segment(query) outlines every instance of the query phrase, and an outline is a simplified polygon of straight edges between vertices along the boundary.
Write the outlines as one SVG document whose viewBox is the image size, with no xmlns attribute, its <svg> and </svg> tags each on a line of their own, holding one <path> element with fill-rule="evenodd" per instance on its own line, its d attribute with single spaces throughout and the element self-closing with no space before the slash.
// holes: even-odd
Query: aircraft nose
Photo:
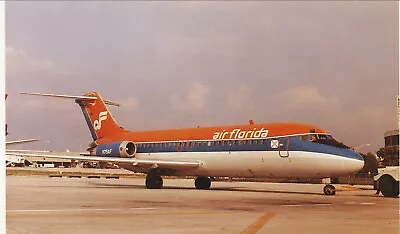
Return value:
<svg viewBox="0 0 400 234">
<path fill-rule="evenodd" d="M 364 160 L 362 156 L 361 155 L 354 151 L 350 151 L 350 157 L 346 161 L 345 166 L 346 170 L 350 173 L 356 173 L 361 170 L 364 166 Z"/>
</svg>

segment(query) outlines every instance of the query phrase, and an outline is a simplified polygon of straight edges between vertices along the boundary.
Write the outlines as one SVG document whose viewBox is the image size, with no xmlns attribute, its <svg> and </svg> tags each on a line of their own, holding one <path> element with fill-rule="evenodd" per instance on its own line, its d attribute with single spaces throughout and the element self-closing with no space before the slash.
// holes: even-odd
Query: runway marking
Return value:
<svg viewBox="0 0 400 234">
<path fill-rule="evenodd" d="M 296 207 L 311 206 L 323 206 L 334 205 L 330 203 L 318 203 L 316 204 L 290 204 L 280 205 L 283 207 Z"/>
<path fill-rule="evenodd" d="M 363 203 L 359 203 L 362 205 L 374 205 L 376 203 L 365 202 Z"/>
<path fill-rule="evenodd" d="M 221 212 L 209 211 L 195 210 L 183 211 L 167 210 L 156 212 L 151 212 L 139 213 L 133 211 L 148 210 L 156 210 L 156 208 L 143 208 L 109 209 L 92 209 L 72 209 L 38 210 L 7 210 L 7 217 L 11 218 L 26 217 L 31 217 L 40 218 L 45 216 L 48 217 L 75 217 L 79 216 L 90 217 L 108 217 L 110 216 L 115 217 L 120 216 L 124 217 L 131 216 L 144 216 L 149 215 L 153 216 L 158 215 L 220 215 L 233 214 L 236 212 Z"/>
<path fill-rule="evenodd" d="M 305 205 L 301 204 L 288 204 L 286 205 L 282 205 L 280 206 L 289 207 L 301 207 Z"/>
<path fill-rule="evenodd" d="M 356 204 L 356 202 L 343 202 L 346 204 Z"/>
<path fill-rule="evenodd" d="M 241 234 L 254 234 L 258 232 L 275 214 L 276 213 L 266 213 L 258 219 L 247 227 L 247 228 L 242 231 Z"/>
<path fill-rule="evenodd" d="M 110 209 L 92 208 L 88 208 L 70 209 L 53 209 L 55 210 L 48 209 L 44 209 L 26 210 L 6 210 L 6 212 L 13 213 L 23 213 L 48 212 L 65 212 L 84 211 L 118 211 L 137 210 L 154 210 L 157 208 L 153 208 L 140 207 L 136 208 L 128 208 L 114 209 Z"/>
<path fill-rule="evenodd" d="M 361 188 L 359 187 L 353 186 L 349 186 L 343 185 L 342 188 L 346 188 L 351 190 L 355 190 L 353 191 L 357 190 L 361 190 Z"/>
</svg>

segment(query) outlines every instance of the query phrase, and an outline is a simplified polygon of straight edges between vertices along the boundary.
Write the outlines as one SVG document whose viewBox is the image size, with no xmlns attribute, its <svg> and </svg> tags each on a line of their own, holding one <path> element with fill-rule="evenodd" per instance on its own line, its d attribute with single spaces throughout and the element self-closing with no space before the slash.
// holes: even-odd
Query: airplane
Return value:
<svg viewBox="0 0 400 234">
<path fill-rule="evenodd" d="M 316 126 L 302 123 L 281 123 L 255 124 L 251 122 L 246 125 L 207 127 L 142 131 L 129 131 L 119 126 L 105 105 L 121 106 L 117 103 L 107 100 L 103 100 L 98 92 L 91 92 L 80 96 L 34 93 L 20 93 L 23 94 L 73 99 L 80 106 L 94 141 L 89 144 L 88 154 L 75 156 L 61 155 L 31 154 L 18 154 L 20 155 L 113 163 L 124 169 L 147 174 L 145 184 L 147 189 L 159 189 L 163 187 L 163 181 L 162 176 L 194 176 L 196 189 L 211 189 L 211 178 L 217 177 L 298 178 L 313 178 L 324 179 L 352 175 L 362 169 L 364 165 L 363 157 L 353 149 L 334 139 L 331 134 Z M 336 195 L 335 187 L 327 182 L 323 189 L 324 195 Z"/>
</svg>

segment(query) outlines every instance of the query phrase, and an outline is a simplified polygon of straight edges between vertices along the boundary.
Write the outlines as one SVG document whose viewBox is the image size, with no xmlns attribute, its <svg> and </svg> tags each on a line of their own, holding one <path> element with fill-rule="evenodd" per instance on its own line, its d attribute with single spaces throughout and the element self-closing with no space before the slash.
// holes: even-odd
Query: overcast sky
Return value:
<svg viewBox="0 0 400 234">
<path fill-rule="evenodd" d="M 347 1 L 341 2 L 316 1 L 298 2 L 283 1 L 221 2 L 200 1 L 144 2 L 95 2 L 85 1 L 55 2 L 6 2 L 6 91 L 9 95 L 6 104 L 6 116 L 10 134 L 6 139 L 40 138 L 42 142 L 27 144 L 24 149 L 84 150 L 91 137 L 79 107 L 72 101 L 20 95 L 21 91 L 79 95 L 91 91 L 99 91 L 104 98 L 121 102 L 123 106 L 109 108 L 120 126 L 133 130 L 239 124 L 246 124 L 250 118 L 259 123 L 293 121 L 314 124 L 327 130 L 336 138 L 351 146 L 372 144 L 363 151 L 376 150 L 384 145 L 383 136 L 385 131 L 397 128 L 396 96 L 399 88 L 398 63 L 398 2 Z"/>
</svg>

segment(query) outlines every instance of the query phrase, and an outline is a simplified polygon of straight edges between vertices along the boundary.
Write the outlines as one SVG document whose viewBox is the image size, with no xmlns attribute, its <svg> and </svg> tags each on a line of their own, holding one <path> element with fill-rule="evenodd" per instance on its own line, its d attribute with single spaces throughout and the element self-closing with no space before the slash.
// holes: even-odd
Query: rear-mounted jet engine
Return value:
<svg viewBox="0 0 400 234">
<path fill-rule="evenodd" d="M 98 145 L 95 150 L 96 154 L 96 155 L 100 156 L 113 157 L 124 157 L 131 158 L 135 156 L 137 148 L 135 144 L 133 142 L 127 141 L 124 141 L 120 142 L 116 142 L 105 144 Z"/>
</svg>

